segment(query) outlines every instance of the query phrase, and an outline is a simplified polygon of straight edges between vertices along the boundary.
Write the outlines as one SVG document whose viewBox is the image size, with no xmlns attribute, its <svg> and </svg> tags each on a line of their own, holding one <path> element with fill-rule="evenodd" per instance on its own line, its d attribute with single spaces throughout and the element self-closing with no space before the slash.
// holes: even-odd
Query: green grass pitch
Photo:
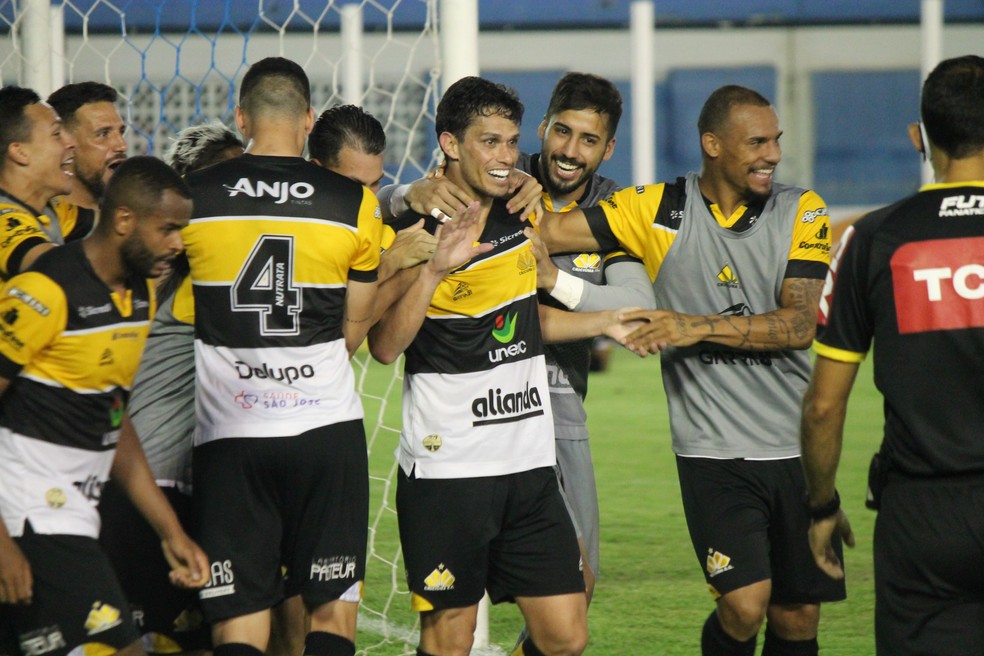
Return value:
<svg viewBox="0 0 984 656">
<path fill-rule="evenodd" d="M 713 605 L 689 542 L 681 504 L 674 457 L 671 451 L 666 405 L 657 358 L 640 359 L 621 349 L 614 353 L 609 371 L 591 376 L 587 406 L 601 507 L 601 547 L 602 571 L 589 614 L 590 642 L 586 653 L 595 656 L 635 655 L 688 656 L 699 654 L 700 628 Z M 851 398 L 838 486 L 857 539 L 857 546 L 846 554 L 848 600 L 823 607 L 819 633 L 822 656 L 865 656 L 873 653 L 873 581 L 871 543 L 875 515 L 863 506 L 868 460 L 882 439 L 882 404 L 873 384 L 870 364 L 863 365 Z M 413 628 L 416 617 L 409 611 L 401 567 L 391 570 L 383 560 L 395 558 L 395 523 L 386 510 L 375 536 L 381 557 L 370 558 L 365 608 L 384 606 L 391 626 Z M 522 621 L 515 605 L 505 604 L 491 608 L 490 641 L 508 654 Z M 373 473 L 384 479 L 391 469 L 397 434 L 383 431 L 371 448 Z M 368 654 L 408 653 L 395 645 L 372 647 L 380 637 L 366 631 L 358 644 Z M 372 513 L 377 513 L 385 490 L 382 479 L 373 483 Z M 398 401 L 385 407 L 386 424 L 399 426 Z M 370 400 L 366 404 L 368 429 L 380 407 Z M 394 575 L 401 593 L 391 594 Z"/>
</svg>

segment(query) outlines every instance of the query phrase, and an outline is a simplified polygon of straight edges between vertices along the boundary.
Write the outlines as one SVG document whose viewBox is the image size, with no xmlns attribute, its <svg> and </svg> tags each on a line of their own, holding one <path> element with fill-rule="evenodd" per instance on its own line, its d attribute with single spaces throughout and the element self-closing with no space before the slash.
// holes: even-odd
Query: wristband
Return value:
<svg viewBox="0 0 984 656">
<path fill-rule="evenodd" d="M 562 303 L 571 310 L 574 310 L 581 300 L 584 287 L 584 281 L 580 278 L 558 269 L 556 282 L 554 288 L 549 292 L 551 296 Z"/>
<path fill-rule="evenodd" d="M 840 498 L 838 493 L 835 489 L 833 497 L 829 501 L 822 505 L 817 507 L 810 506 L 809 499 L 807 495 L 807 509 L 810 516 L 813 521 L 820 521 L 832 517 L 840 510 L 841 504 Z"/>
</svg>

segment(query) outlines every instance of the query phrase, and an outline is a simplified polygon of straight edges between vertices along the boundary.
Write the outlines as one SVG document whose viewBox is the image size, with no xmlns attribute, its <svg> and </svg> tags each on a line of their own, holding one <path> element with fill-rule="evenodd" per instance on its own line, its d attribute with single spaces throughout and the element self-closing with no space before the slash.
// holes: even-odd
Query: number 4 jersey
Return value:
<svg viewBox="0 0 984 656">
<path fill-rule="evenodd" d="M 245 155 L 187 176 L 194 195 L 194 217 L 183 235 L 190 264 L 194 292 L 197 393 L 195 445 L 228 437 L 270 437 L 295 435 L 318 427 L 363 417 L 342 332 L 347 281 L 373 282 L 376 278 L 382 225 L 376 200 L 369 189 L 300 158 Z"/>
</svg>

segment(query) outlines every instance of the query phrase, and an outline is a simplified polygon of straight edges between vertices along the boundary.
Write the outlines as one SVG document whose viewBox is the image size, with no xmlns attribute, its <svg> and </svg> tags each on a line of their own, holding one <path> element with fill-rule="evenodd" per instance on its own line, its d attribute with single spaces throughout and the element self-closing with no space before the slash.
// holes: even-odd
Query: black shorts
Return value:
<svg viewBox="0 0 984 656">
<path fill-rule="evenodd" d="M 28 605 L 0 604 L 0 624 L 7 623 L 7 646 L 14 642 L 25 656 L 63 656 L 85 644 L 87 653 L 121 649 L 137 641 L 139 636 L 131 620 L 126 600 L 107 557 L 93 538 L 71 535 L 40 535 L 33 532 L 27 524 L 24 535 L 14 539 L 30 563 L 33 577 L 33 602 Z"/>
<path fill-rule="evenodd" d="M 984 475 L 971 480 L 912 480 L 891 474 L 884 489 L 874 532 L 875 610 L 876 652 L 881 656 L 906 656 L 920 654 L 984 654 L 984 530 Z"/>
<path fill-rule="evenodd" d="M 211 560 L 211 582 L 198 593 L 207 620 L 212 622 L 268 609 L 287 597 L 300 594 L 308 605 L 316 606 L 338 599 L 359 602 L 365 573 L 369 494 L 367 447 L 361 419 L 315 429 L 293 437 L 219 439 L 194 448 L 193 470 L 196 537 Z"/>
<path fill-rule="evenodd" d="M 479 602 L 487 589 L 493 604 L 525 596 L 548 596 L 585 592 L 576 533 L 560 492 L 554 468 L 547 467 L 509 475 L 458 479 L 419 479 L 406 476 L 401 469 L 398 475 L 397 514 L 408 582 L 414 610 L 421 611 L 472 606 Z"/>
<path fill-rule="evenodd" d="M 103 488 L 99 507 L 102 523 L 99 541 L 114 567 L 130 605 L 134 625 L 141 634 L 141 639 L 145 652 L 166 654 L 211 649 L 210 630 L 204 621 L 198 601 L 198 590 L 185 590 L 172 585 L 168 577 L 170 568 L 162 552 L 160 539 L 119 486 L 110 481 Z M 191 497 L 169 487 L 162 489 L 184 528 L 189 529 L 191 524 Z"/>
<path fill-rule="evenodd" d="M 847 596 L 844 582 L 831 579 L 816 566 L 808 542 L 809 517 L 804 502 L 805 482 L 799 458 L 772 460 L 715 459 L 677 456 L 677 463 L 684 509 L 694 549 L 710 590 L 715 599 L 734 590 L 764 580 L 772 580 L 771 604 L 815 603 L 842 600 Z M 841 542 L 835 538 L 834 548 L 843 563 Z"/>
</svg>

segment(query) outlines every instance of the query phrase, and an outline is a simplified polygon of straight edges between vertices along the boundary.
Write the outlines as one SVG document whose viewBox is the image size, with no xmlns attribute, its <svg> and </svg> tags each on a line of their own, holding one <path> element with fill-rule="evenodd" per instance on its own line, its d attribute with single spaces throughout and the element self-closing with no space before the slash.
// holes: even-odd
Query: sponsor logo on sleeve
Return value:
<svg viewBox="0 0 984 656">
<path fill-rule="evenodd" d="M 12 287 L 7 292 L 8 296 L 16 298 L 42 316 L 47 316 L 51 313 L 48 307 L 23 290 L 17 287 Z"/>
</svg>

